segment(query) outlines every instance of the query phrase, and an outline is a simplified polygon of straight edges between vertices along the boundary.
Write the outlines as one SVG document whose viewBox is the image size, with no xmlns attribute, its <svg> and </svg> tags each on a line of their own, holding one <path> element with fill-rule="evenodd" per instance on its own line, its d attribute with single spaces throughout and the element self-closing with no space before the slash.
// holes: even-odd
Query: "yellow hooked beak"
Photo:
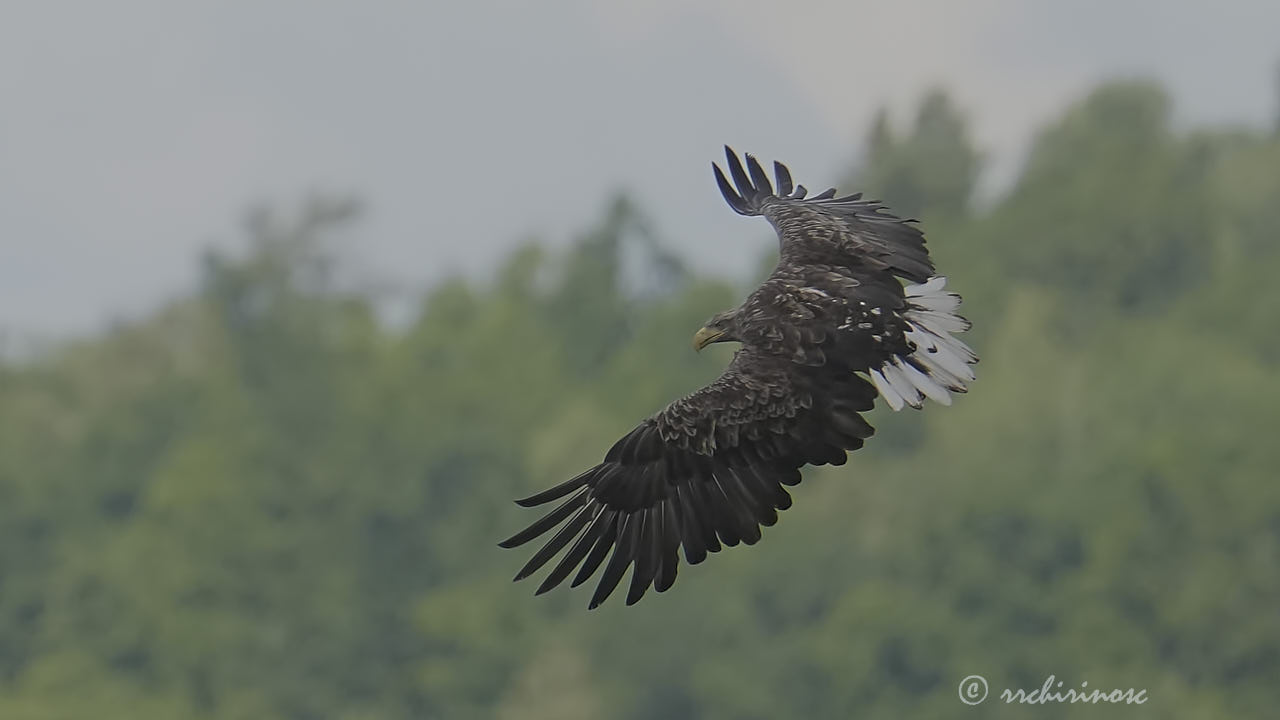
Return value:
<svg viewBox="0 0 1280 720">
<path fill-rule="evenodd" d="M 724 331 L 703 327 L 694 336 L 693 341 L 693 345 L 696 351 L 699 351 L 708 345 L 715 342 L 725 334 Z"/>
</svg>

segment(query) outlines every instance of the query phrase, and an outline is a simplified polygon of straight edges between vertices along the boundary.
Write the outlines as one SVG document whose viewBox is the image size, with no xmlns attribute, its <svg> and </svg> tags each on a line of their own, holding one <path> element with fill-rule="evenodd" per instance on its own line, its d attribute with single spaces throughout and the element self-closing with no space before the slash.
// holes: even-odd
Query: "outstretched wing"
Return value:
<svg viewBox="0 0 1280 720">
<path fill-rule="evenodd" d="M 771 526 L 792 501 L 784 487 L 797 484 L 804 464 L 844 464 L 847 451 L 857 449 L 874 431 L 858 413 L 872 408 L 876 389 L 856 375 L 808 368 L 744 347 L 719 379 L 671 405 L 621 438 L 606 455 L 604 462 L 553 488 L 517 502 L 524 506 L 535 506 L 566 498 L 554 510 L 500 545 L 513 548 L 556 530 L 514 579 L 525 578 L 565 551 L 536 592 L 540 594 L 559 585 L 576 569 L 571 587 L 587 581 L 604 565 L 589 606 L 595 608 L 611 594 L 629 568 L 633 567 L 626 603 L 636 603 L 651 585 L 658 593 L 670 588 L 676 577 L 680 548 L 689 564 L 697 564 L 724 545 L 753 544 L 761 538 L 761 526 Z"/>
<path fill-rule="evenodd" d="M 786 165 L 775 162 L 776 194 L 767 174 L 755 158 L 747 153 L 745 168 L 734 151 L 726 145 L 726 158 L 732 184 L 718 165 L 713 164 L 716 180 L 728 204 L 741 215 L 764 216 L 779 234 L 781 260 L 799 263 L 817 263 L 864 266 L 874 269 L 888 269 L 895 275 L 915 283 L 925 283 L 935 272 L 926 248 L 923 233 L 909 221 L 888 213 L 881 202 L 861 199 L 861 193 L 837 197 L 834 187 L 810 198 L 802 185 L 794 186 Z"/>
</svg>

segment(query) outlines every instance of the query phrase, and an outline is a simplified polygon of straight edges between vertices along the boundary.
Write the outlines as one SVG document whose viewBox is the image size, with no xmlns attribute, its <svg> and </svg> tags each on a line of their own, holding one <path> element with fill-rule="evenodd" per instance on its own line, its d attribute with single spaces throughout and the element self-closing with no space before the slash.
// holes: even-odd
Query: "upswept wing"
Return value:
<svg viewBox="0 0 1280 720">
<path fill-rule="evenodd" d="M 892 410 L 921 406 L 926 397 L 950 405 L 952 393 L 965 392 L 974 375 L 970 367 L 979 359 L 955 334 L 967 331 L 970 323 L 956 312 L 961 298 L 945 289 L 946 278 L 936 275 L 922 234 L 912 223 L 888 213 L 880 202 L 863 200 L 860 194 L 838 197 L 833 188 L 810 198 L 802 186 L 795 186 L 785 165 L 774 163 L 777 191 L 756 158 L 747 153 L 745 167 L 731 147 L 725 147 L 729 175 L 713 164 L 715 178 L 728 204 L 739 214 L 765 217 L 779 234 L 780 258 L 774 273 L 745 301 L 753 322 L 744 332 L 744 341 L 789 354 L 798 363 L 819 364 L 834 359 L 855 371 L 866 372 Z"/>
<path fill-rule="evenodd" d="M 915 283 L 924 283 L 935 273 L 925 245 L 924 234 L 909 220 L 904 220 L 886 211 L 881 202 L 861 199 L 861 193 L 837 197 L 834 187 L 809 198 L 803 185 L 794 185 L 786 165 L 776 162 L 773 166 L 777 187 L 776 192 L 766 172 L 752 155 L 746 154 L 746 168 L 733 150 L 726 145 L 725 152 L 731 183 L 719 166 L 712 163 L 717 183 L 726 201 L 738 214 L 764 217 L 773 225 L 779 236 L 781 259 L 797 262 L 856 265 L 889 270 L 895 275 Z"/>
<path fill-rule="evenodd" d="M 571 586 L 580 585 L 601 571 L 589 606 L 596 607 L 614 591 L 629 568 L 633 568 L 626 603 L 636 603 L 650 586 L 662 593 L 675 582 L 680 548 L 689 564 L 697 564 L 724 545 L 753 544 L 761 538 L 761 526 L 771 526 L 792 501 L 785 488 L 801 481 L 799 468 L 806 464 L 844 464 L 847 451 L 859 448 L 873 430 L 858 414 L 872 408 L 876 389 L 856 375 L 803 367 L 744 347 L 719 379 L 669 406 L 628 433 L 613 446 L 602 463 L 557 486 L 517 502 L 526 507 L 564 500 L 531 526 L 500 544 L 513 548 L 555 531 L 514 579 L 528 577 L 560 554 L 560 558 L 536 591 L 540 594 L 558 586 L 576 570 Z"/>
</svg>

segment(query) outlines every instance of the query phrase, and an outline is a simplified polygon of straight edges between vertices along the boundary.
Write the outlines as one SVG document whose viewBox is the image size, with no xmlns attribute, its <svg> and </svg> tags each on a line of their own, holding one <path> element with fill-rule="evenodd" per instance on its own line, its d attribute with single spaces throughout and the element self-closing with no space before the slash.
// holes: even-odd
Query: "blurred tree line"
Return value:
<svg viewBox="0 0 1280 720">
<path fill-rule="evenodd" d="M 993 687 L 983 717 L 1025 717 L 1028 710 L 996 701 L 1000 688 L 1038 688 L 1050 673 L 1070 686 L 1147 688 L 1150 702 L 1117 710 L 1129 718 L 1269 717 L 1280 700 L 1280 383 L 1280 136 L 1249 130 L 1172 130 L 1166 93 L 1147 83 L 1104 85 L 1042 131 L 1013 190 L 981 213 L 970 202 L 980 163 L 961 112 L 943 92 L 927 95 L 907 129 L 878 119 L 852 184 L 925 221 L 932 248 L 975 322 L 979 383 L 952 408 L 872 416 L 881 433 L 844 468 L 807 474 L 794 506 L 752 551 L 729 550 L 683 575 L 673 592 L 588 613 L 581 592 L 531 598 L 532 587 L 508 582 L 524 558 L 494 544 L 529 520 L 509 500 L 578 472 L 639 419 L 719 373 L 731 349 L 689 353 L 689 336 L 712 312 L 732 306 L 745 288 L 691 274 L 656 242 L 643 213 L 621 197 L 565 253 L 521 246 L 489 280 L 449 280 L 430 291 L 407 328 L 380 324 L 369 295 L 344 286 L 322 239 L 355 219 L 351 203 L 319 199 L 292 216 L 262 211 L 247 223 L 251 253 L 207 256 L 199 289 L 142 320 L 0 369 L 0 718 L 263 719 L 949 717 L 966 711 L 955 694 L 961 677 L 979 672 Z M 1093 717 L 1097 707 L 1050 705 L 1034 709 L 1038 717 Z"/>
</svg>

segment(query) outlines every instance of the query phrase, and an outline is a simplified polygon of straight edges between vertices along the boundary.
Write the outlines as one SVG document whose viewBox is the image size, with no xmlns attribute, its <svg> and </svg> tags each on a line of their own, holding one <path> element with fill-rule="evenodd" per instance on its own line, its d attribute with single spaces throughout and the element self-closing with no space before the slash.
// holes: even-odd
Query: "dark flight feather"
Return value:
<svg viewBox="0 0 1280 720">
<path fill-rule="evenodd" d="M 945 279 L 935 277 L 922 234 L 911 221 L 899 219 L 858 193 L 837 197 L 835 188 L 810 197 L 782 163 L 773 163 L 773 182 L 759 161 L 748 153 L 744 161 L 726 145 L 726 171 L 713 162 L 713 177 L 726 202 L 737 214 L 765 217 L 778 233 L 780 248 L 778 267 L 737 309 L 713 319 L 722 338 L 742 343 L 724 373 L 712 383 L 672 403 L 621 437 L 605 454 L 601 463 L 566 481 L 517 501 L 524 508 L 560 504 L 500 545 L 513 548 L 549 536 L 515 576 L 522 580 L 558 558 L 535 592 L 542 594 L 570 580 L 571 588 L 596 578 L 590 608 L 605 602 L 631 572 L 624 601 L 634 605 L 651 589 L 661 593 L 675 584 L 681 554 L 693 566 L 725 547 L 756 544 L 793 501 L 787 488 L 799 484 L 803 465 L 842 465 L 875 431 L 862 416 L 880 397 L 893 408 L 918 407 L 926 396 L 945 404 L 970 381 L 976 356 L 950 333 L 966 330 L 968 322 L 954 314 L 960 297 L 944 291 Z"/>
<path fill-rule="evenodd" d="M 889 214 L 879 202 L 861 199 L 861 192 L 837 198 L 835 187 L 806 198 L 803 186 L 797 186 L 794 192 L 783 190 L 783 184 L 790 185 L 790 172 L 782 163 L 775 163 L 775 174 L 778 178 L 779 190 L 776 196 L 755 159 L 747 154 L 747 166 L 755 165 L 760 172 L 744 170 L 736 152 L 725 146 L 726 162 L 736 187 L 736 193 L 717 166 L 715 172 L 720 189 L 734 211 L 744 215 L 764 215 L 777 230 L 784 260 L 791 254 L 797 263 L 828 262 L 890 269 L 898 277 L 917 283 L 924 282 L 933 275 L 933 265 L 924 246 L 924 236 L 912 222 Z"/>
<path fill-rule="evenodd" d="M 774 165 L 775 177 L 777 185 L 777 194 L 781 196 L 790 196 L 793 190 L 792 180 L 789 171 L 786 166 L 775 160 Z"/>
</svg>

